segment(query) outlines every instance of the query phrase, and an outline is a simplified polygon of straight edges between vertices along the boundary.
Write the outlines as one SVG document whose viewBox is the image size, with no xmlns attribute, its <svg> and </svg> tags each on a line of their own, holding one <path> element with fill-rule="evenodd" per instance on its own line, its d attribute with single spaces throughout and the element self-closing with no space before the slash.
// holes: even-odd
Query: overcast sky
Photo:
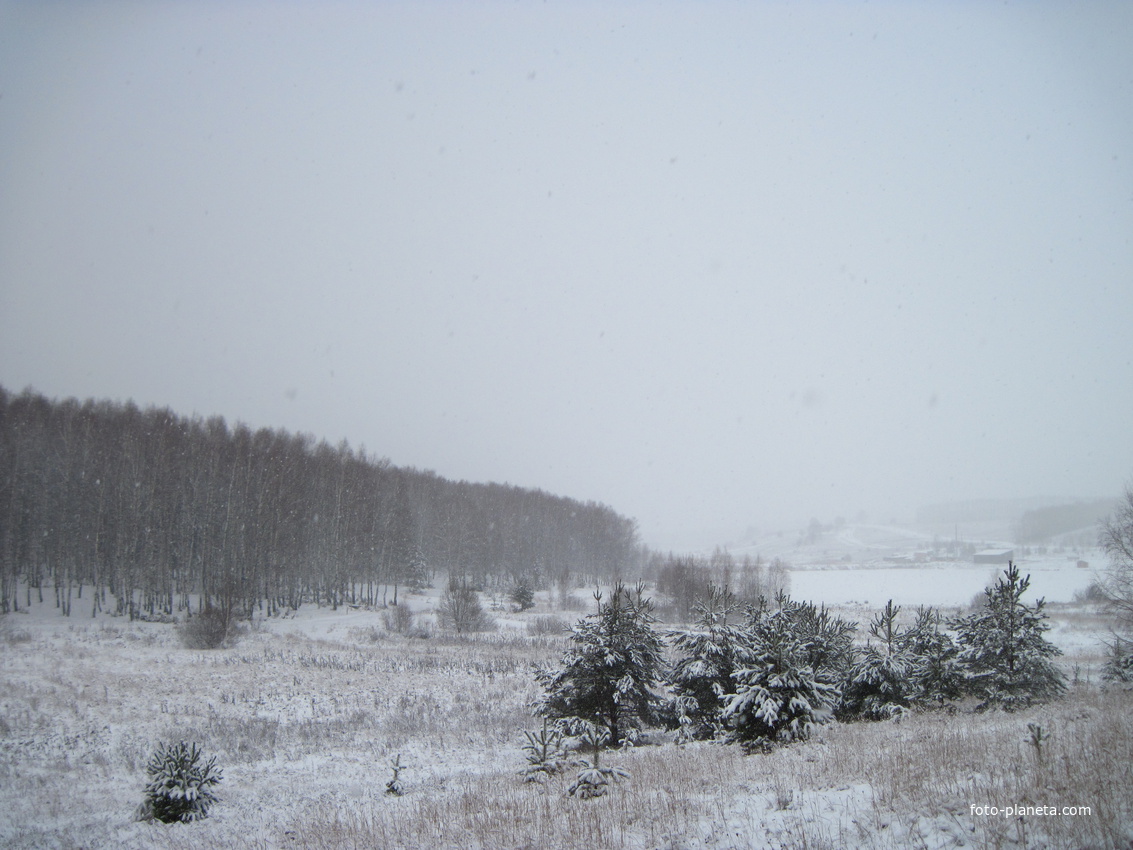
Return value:
<svg viewBox="0 0 1133 850">
<path fill-rule="evenodd" d="M 1133 472 L 1133 3 L 1005 3 L 16 3 L 0 0 L 0 385 L 58 396 L 110 398 L 309 433 L 456 479 L 503 481 L 606 504 L 639 520 L 644 542 L 657 547 L 712 546 L 755 528 L 800 528 L 811 517 L 911 517 L 923 503 L 982 497 L 1117 495 Z"/>
</svg>

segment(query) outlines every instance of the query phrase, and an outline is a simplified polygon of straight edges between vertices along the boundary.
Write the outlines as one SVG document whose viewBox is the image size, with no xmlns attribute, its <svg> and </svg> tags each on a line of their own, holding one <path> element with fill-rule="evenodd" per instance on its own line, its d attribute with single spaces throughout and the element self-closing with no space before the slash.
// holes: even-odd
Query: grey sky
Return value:
<svg viewBox="0 0 1133 850">
<path fill-rule="evenodd" d="M 317 434 L 453 478 L 506 481 L 606 503 L 640 521 L 644 540 L 654 546 L 708 545 L 759 528 L 841 515 L 910 516 L 920 504 L 960 497 L 1116 495 L 1133 470 L 1133 4 L 659 3 L 0 3 L 0 384 L 55 396 L 108 397 Z"/>
</svg>

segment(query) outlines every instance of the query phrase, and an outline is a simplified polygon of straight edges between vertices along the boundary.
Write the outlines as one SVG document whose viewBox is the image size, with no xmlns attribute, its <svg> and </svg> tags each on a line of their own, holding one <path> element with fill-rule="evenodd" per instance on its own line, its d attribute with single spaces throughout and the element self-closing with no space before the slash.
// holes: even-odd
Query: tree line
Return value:
<svg viewBox="0 0 1133 850">
<path fill-rule="evenodd" d="M 636 523 L 606 506 L 508 485 L 453 482 L 428 471 L 400 467 L 343 443 L 334 447 L 307 434 L 227 424 L 222 417 L 187 417 L 163 408 L 141 409 L 131 402 L 52 400 L 29 389 L 17 395 L 0 387 L 0 613 L 18 609 L 22 584 L 26 604 L 51 592 L 65 615 L 77 599 L 94 615 L 102 608 L 133 616 L 169 615 L 195 604 L 248 615 L 257 607 L 271 613 L 306 602 L 333 605 L 382 603 L 401 586 L 426 584 L 439 569 L 474 587 L 500 583 L 607 580 L 639 571 L 646 554 L 638 539 Z"/>
</svg>

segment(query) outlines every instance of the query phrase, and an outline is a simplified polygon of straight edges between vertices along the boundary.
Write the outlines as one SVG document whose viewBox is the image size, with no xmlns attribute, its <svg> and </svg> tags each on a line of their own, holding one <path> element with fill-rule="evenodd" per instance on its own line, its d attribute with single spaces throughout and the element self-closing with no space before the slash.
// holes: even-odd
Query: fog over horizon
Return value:
<svg viewBox="0 0 1133 850">
<path fill-rule="evenodd" d="M 637 4 L 370 3 L 30 4 L 0 0 L 0 386 L 58 397 L 107 398 L 315 435 L 453 479 L 504 482 L 604 504 L 639 521 L 643 543 L 655 548 L 709 548 L 754 530 L 797 529 L 813 518 L 911 519 L 926 504 L 976 499 L 1117 497 L 1133 473 L 1133 6 L 1126 4 Z"/>
</svg>

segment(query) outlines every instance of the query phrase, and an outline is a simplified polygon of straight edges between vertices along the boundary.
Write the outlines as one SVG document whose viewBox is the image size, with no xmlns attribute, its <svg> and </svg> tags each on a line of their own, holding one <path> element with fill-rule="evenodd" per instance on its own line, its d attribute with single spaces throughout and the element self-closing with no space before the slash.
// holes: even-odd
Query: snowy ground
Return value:
<svg viewBox="0 0 1133 850">
<path fill-rule="evenodd" d="M 924 714 L 896 724 L 832 724 L 811 741 L 764 756 L 744 756 L 733 746 L 662 743 L 604 757 L 632 775 L 605 799 L 581 802 L 564 793 L 569 777 L 540 787 L 520 781 L 522 730 L 534 728 L 532 664 L 557 659 L 564 645 L 560 637 L 527 636 L 527 624 L 551 612 L 570 622 L 579 614 L 553 611 L 542 594 L 537 610 L 521 614 L 496 611 L 502 627 L 495 633 L 463 639 L 439 634 L 420 640 L 387 633 L 379 611 L 303 607 L 292 617 L 257 621 L 235 647 L 208 652 L 183 649 L 174 626 L 108 617 L 60 616 L 50 601 L 5 619 L 0 644 L 0 847 L 177 847 L 621 847 L 625 848 L 1119 846 L 1133 835 L 1133 701 L 1123 692 L 1105 694 L 1082 680 L 1068 701 L 1016 715 Z M 159 741 L 196 740 L 224 769 L 220 803 L 205 822 L 171 827 L 133 820 L 145 781 L 144 764 Z M 1083 606 L 1055 606 L 1056 638 L 1069 652 L 1065 667 L 1096 662 L 1101 621 Z M 970 814 L 970 805 L 1016 803 L 1024 798 L 1091 807 L 1091 815 L 1020 822 Z M 1045 765 L 1034 763 L 1025 743 L 1028 722 L 1039 722 L 1055 734 Z M 406 795 L 397 799 L 384 794 L 391 760 L 400 754 Z M 435 591 L 410 600 L 423 614 L 436 607 Z M 863 570 L 873 582 L 890 570 Z"/>
</svg>

